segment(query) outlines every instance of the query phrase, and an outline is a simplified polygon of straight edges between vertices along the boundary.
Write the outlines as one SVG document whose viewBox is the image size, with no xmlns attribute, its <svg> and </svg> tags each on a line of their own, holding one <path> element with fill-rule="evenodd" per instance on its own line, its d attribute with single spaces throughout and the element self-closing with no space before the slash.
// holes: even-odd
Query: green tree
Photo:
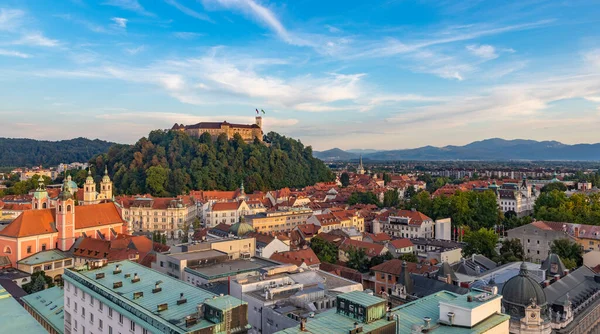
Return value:
<svg viewBox="0 0 600 334">
<path fill-rule="evenodd" d="M 390 175 L 387 173 L 383 173 L 384 186 L 385 185 L 386 185 L 390 183 L 392 179 L 391 180 L 391 175 Z"/>
<path fill-rule="evenodd" d="M 193 222 L 193 227 L 194 231 L 199 230 L 201 226 L 201 222 L 199 218 L 197 217 L 196 217 Z"/>
<path fill-rule="evenodd" d="M 415 197 L 416 192 L 414 187 L 410 185 L 409 186 L 408 185 L 404 191 L 404 198 L 407 199 L 411 199 L 414 195 Z"/>
<path fill-rule="evenodd" d="M 519 239 L 505 239 L 502 243 L 500 250 L 500 255 L 499 259 L 502 264 L 519 261 L 524 261 L 524 252 L 523 248 Z"/>
<path fill-rule="evenodd" d="M 380 205 L 379 201 L 374 193 L 370 192 L 353 192 L 349 198 L 348 201 L 349 206 L 350 205 L 361 204 L 371 204 Z"/>
<path fill-rule="evenodd" d="M 168 177 L 168 170 L 160 166 L 152 166 L 146 170 L 146 186 L 153 196 L 161 196 L 166 194 L 165 185 L 167 181 Z"/>
<path fill-rule="evenodd" d="M 342 185 L 342 187 L 346 187 L 350 184 L 350 180 L 349 175 L 347 172 L 343 172 L 340 177 L 340 181 Z"/>
<path fill-rule="evenodd" d="M 316 237 L 311 240 L 311 246 L 312 250 L 316 253 L 320 261 L 328 263 L 332 263 L 334 264 L 338 262 L 338 248 L 334 244 L 327 241 L 318 237 Z"/>
<path fill-rule="evenodd" d="M 543 193 L 548 192 L 552 192 L 550 191 L 557 190 L 563 192 L 567 191 L 567 187 L 561 182 L 555 182 L 547 184 L 546 185 L 542 187 L 540 191 Z"/>
<path fill-rule="evenodd" d="M 386 207 L 395 207 L 399 205 L 399 194 L 397 189 L 392 189 L 394 190 L 389 190 L 384 193 L 384 197 L 383 206 Z"/>
<path fill-rule="evenodd" d="M 466 245 L 463 249 L 463 257 L 467 257 L 473 254 L 480 254 L 485 256 L 491 259 L 497 259 L 496 245 L 498 241 L 498 237 L 492 229 L 480 228 L 479 230 L 473 231 L 467 231 L 464 237 L 464 241 Z"/>
<path fill-rule="evenodd" d="M 370 262 L 368 267 L 371 268 L 375 266 L 390 260 L 393 259 L 393 255 L 389 252 L 388 252 L 383 255 L 379 255 L 371 258 Z"/>
<path fill-rule="evenodd" d="M 561 259 L 567 267 L 565 260 L 570 260 L 568 269 L 572 269 L 582 265 L 583 261 L 582 254 L 583 256 L 583 248 L 579 244 L 575 242 L 565 238 L 566 239 L 558 239 L 554 240 L 551 246 L 551 252 L 557 254 Z"/>
<path fill-rule="evenodd" d="M 166 234 L 161 234 L 160 237 L 160 243 L 163 243 L 161 244 L 166 245 L 167 241 Z"/>
<path fill-rule="evenodd" d="M 352 269 L 354 269 L 364 273 L 369 271 L 369 266 L 370 262 L 363 248 L 350 247 L 347 252 L 348 262 L 347 260 L 346 266 Z"/>
<path fill-rule="evenodd" d="M 51 277 L 45 275 L 45 271 L 39 271 L 32 274 L 30 282 L 22 286 L 23 290 L 30 294 L 44 290 L 46 286 L 49 288 L 54 286 L 53 282 Z"/>
<path fill-rule="evenodd" d="M 426 191 L 420 191 L 414 196 L 409 201 L 407 209 L 414 209 L 426 215 L 431 216 L 432 215 L 433 203 L 430 193 Z"/>
<path fill-rule="evenodd" d="M 403 261 L 417 263 L 419 262 L 418 259 L 417 255 L 416 255 L 412 253 L 405 253 L 400 256 L 399 259 Z"/>
</svg>

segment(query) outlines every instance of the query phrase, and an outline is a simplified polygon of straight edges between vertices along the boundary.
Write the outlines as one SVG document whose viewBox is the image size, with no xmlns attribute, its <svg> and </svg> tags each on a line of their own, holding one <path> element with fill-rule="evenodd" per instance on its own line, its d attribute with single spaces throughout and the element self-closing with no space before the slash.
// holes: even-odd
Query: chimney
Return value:
<svg viewBox="0 0 600 334">
<path fill-rule="evenodd" d="M 431 318 L 429 317 L 425 317 L 423 318 L 424 324 L 424 325 L 423 329 L 428 330 L 430 327 Z"/>
<path fill-rule="evenodd" d="M 472 295 L 468 295 L 467 298 L 467 302 L 472 302 L 473 300 L 473 299 Z"/>
<path fill-rule="evenodd" d="M 545 287 L 549 286 L 550 284 L 550 280 L 544 280 L 543 285 Z"/>
<path fill-rule="evenodd" d="M 446 283 L 448 284 L 452 284 L 452 281 L 451 276 L 452 275 L 448 274 L 446 276 Z"/>
<path fill-rule="evenodd" d="M 306 325 L 307 319 L 305 318 L 301 318 L 300 325 L 300 331 L 306 331 Z"/>
<path fill-rule="evenodd" d="M 560 274 L 555 274 L 554 277 L 554 281 L 556 281 L 560 280 L 560 276 L 561 278 Z"/>
<path fill-rule="evenodd" d="M 454 319 L 455 313 L 453 312 L 449 312 L 447 313 L 449 325 L 452 326 L 454 323 Z"/>
<path fill-rule="evenodd" d="M 570 269 L 565 269 L 563 273 L 563 277 L 568 275 L 570 271 L 568 270 Z"/>
</svg>

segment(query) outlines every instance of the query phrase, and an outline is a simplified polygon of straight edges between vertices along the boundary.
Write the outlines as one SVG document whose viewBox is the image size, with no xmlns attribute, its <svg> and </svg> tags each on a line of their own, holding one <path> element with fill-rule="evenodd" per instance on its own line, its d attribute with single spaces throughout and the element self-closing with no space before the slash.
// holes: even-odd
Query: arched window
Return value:
<svg viewBox="0 0 600 334">
<path fill-rule="evenodd" d="M 12 251 L 10 247 L 8 246 L 7 245 L 4 249 L 4 253 L 7 254 L 12 254 Z"/>
<path fill-rule="evenodd" d="M 62 205 L 59 205 L 58 207 L 58 211 L 61 212 L 62 212 Z"/>
<path fill-rule="evenodd" d="M 71 205 L 67 205 L 67 212 L 70 212 L 71 210 Z"/>
<path fill-rule="evenodd" d="M 35 203 L 34 208 L 34 209 L 38 209 L 38 203 Z"/>
<path fill-rule="evenodd" d="M 106 190 L 106 188 L 103 184 L 102 189 L 102 190 Z"/>
<path fill-rule="evenodd" d="M 42 203 L 42 207 L 43 209 L 47 208 L 47 203 Z"/>
</svg>

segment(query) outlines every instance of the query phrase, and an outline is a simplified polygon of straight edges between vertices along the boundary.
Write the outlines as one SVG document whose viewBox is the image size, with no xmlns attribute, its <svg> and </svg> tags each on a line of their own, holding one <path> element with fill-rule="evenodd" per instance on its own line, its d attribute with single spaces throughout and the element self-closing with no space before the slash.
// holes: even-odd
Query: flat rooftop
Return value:
<svg viewBox="0 0 600 334">
<path fill-rule="evenodd" d="M 68 255 L 63 252 L 59 250 L 49 250 L 45 251 L 42 251 L 32 255 L 17 262 L 20 264 L 27 265 L 35 265 L 50 262 L 63 260 L 67 258 L 72 258 L 72 256 Z"/>
<path fill-rule="evenodd" d="M 294 327 L 283 330 L 277 333 L 291 334 L 314 333 L 343 334 L 348 334 L 351 330 L 355 328 L 355 319 L 336 313 L 336 309 L 331 309 L 331 310 L 318 314 L 316 314 L 314 318 L 308 318 L 306 324 L 306 331 L 301 331 L 299 326 Z M 388 321 L 385 315 L 383 318 L 367 324 L 363 323 L 359 324 L 365 333 L 374 332 L 379 329 L 386 328 L 389 326 L 394 326 L 395 320 Z M 406 332 L 402 331 L 399 333 L 410 333 L 410 330 Z"/>
<path fill-rule="evenodd" d="M 24 297 L 22 297 L 23 302 L 28 305 L 38 313 L 47 322 L 56 330 L 59 332 L 64 332 L 64 290 L 61 288 L 56 286 Z"/>
<path fill-rule="evenodd" d="M 400 321 L 400 333 L 411 333 L 413 325 L 423 325 L 423 317 L 431 317 L 430 329 L 427 333 L 460 334 L 475 334 L 484 333 L 506 321 L 510 318 L 507 314 L 494 314 L 473 327 L 469 328 L 465 328 L 456 326 L 447 326 L 439 321 L 439 315 L 440 311 L 439 306 L 440 302 L 451 304 L 461 307 L 463 307 L 469 304 L 466 299 L 468 295 L 461 295 L 446 291 L 442 291 L 392 309 L 393 314 L 398 314 Z M 484 304 L 474 300 L 469 307 L 472 308 Z M 473 292 L 469 294 L 474 296 L 482 292 Z M 493 298 L 502 298 L 499 294 Z"/>
<path fill-rule="evenodd" d="M 179 253 L 170 254 L 167 256 L 180 260 L 197 260 L 208 259 L 223 256 L 227 256 L 227 253 L 216 250 L 200 250 L 196 251 L 192 251 Z"/>
<path fill-rule="evenodd" d="M 231 296 L 221 297 L 182 281 L 130 261 L 121 261 L 119 262 L 111 263 L 101 268 L 81 271 L 65 270 L 64 280 L 70 282 L 89 293 L 102 295 L 111 307 L 120 308 L 127 307 L 138 313 L 142 317 L 150 317 L 156 320 L 153 327 L 146 323 L 147 329 L 154 331 L 159 330 L 163 332 L 186 333 L 197 331 L 214 326 L 216 324 L 204 319 L 198 319 L 197 323 L 189 327 L 186 326 L 186 317 L 197 314 L 197 305 L 206 303 L 210 299 L 213 306 L 220 307 L 219 299 L 225 300 L 224 305 L 236 306 Z M 181 292 L 187 301 L 178 305 Z M 158 312 L 158 307 L 162 304 L 167 304 L 168 308 Z M 132 280 L 136 273 L 141 280 L 134 283 Z M 155 291 L 155 284 L 159 285 L 161 291 Z M 115 274 L 118 264 L 120 272 Z M 115 283 L 123 285 L 115 287 Z M 237 304 L 244 303 L 240 300 Z"/>
<path fill-rule="evenodd" d="M 3 333 L 9 333 L 46 334 L 48 333 L 41 324 L 36 321 L 19 303 L 16 299 L 15 299 L 4 289 L 0 287 L 0 322 Z"/>
<path fill-rule="evenodd" d="M 212 265 L 195 267 L 192 268 L 188 267 L 184 269 L 187 272 L 198 275 L 206 279 L 215 279 L 253 271 L 257 271 L 262 268 L 276 265 L 277 263 L 263 259 L 254 258 L 246 260 L 241 259 L 228 261 Z"/>
</svg>

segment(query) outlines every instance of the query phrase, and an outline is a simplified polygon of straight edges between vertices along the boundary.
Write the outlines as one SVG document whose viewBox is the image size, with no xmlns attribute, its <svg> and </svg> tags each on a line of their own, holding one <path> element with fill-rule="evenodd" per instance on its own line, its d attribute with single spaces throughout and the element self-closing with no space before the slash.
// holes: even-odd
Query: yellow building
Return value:
<svg viewBox="0 0 600 334">
<path fill-rule="evenodd" d="M 177 130 L 186 132 L 188 135 L 199 138 L 203 133 L 209 133 L 214 140 L 221 134 L 226 134 L 228 139 L 232 139 L 237 132 L 245 142 L 253 142 L 255 138 L 262 142 L 263 135 L 262 126 L 262 117 L 258 116 L 257 115 L 255 124 L 233 124 L 225 121 L 221 122 L 202 122 L 191 125 L 175 124 L 172 128 L 172 130 Z"/>
<path fill-rule="evenodd" d="M 308 218 L 312 215 L 312 210 L 305 208 L 294 208 L 289 210 L 283 211 L 263 212 L 258 214 L 245 216 L 246 222 L 252 226 L 257 232 L 281 232 L 290 231 L 299 225 L 306 223 Z"/>
</svg>

